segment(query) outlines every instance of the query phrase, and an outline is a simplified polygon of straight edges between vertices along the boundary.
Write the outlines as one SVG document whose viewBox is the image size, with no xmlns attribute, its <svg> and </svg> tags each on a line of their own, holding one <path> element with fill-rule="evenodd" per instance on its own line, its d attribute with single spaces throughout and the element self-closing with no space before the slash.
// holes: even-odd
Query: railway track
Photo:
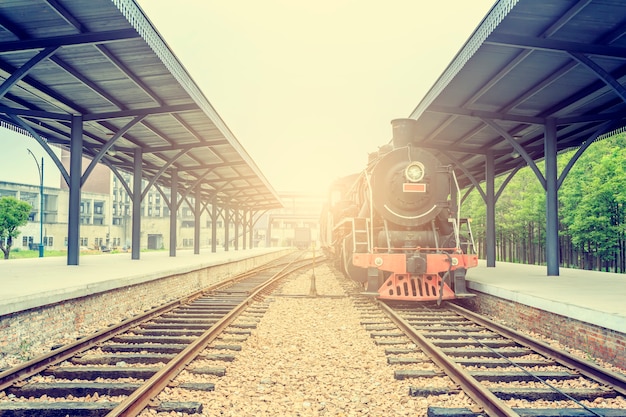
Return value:
<svg viewBox="0 0 626 417">
<path fill-rule="evenodd" d="M 226 372 L 222 366 L 196 367 L 190 364 L 196 359 L 216 361 L 230 361 L 234 359 L 232 351 L 241 347 L 235 345 L 221 344 L 216 340 L 226 333 L 231 340 L 244 340 L 264 312 L 263 303 L 251 304 L 273 289 L 281 279 L 295 271 L 311 264 L 311 260 L 294 255 L 288 260 L 277 261 L 191 295 L 159 307 L 21 365 L 0 373 L 0 412 L 0 416 L 135 416 L 148 406 L 159 412 L 201 413 L 201 404 L 192 402 L 157 403 L 153 400 L 183 370 L 202 374 L 222 375 Z M 213 384 L 179 384 L 179 388 L 194 390 L 213 390 Z M 245 312 L 249 320 L 234 322 Z"/>
<path fill-rule="evenodd" d="M 449 377 L 454 384 L 430 384 L 426 387 L 411 387 L 409 395 L 421 397 L 436 395 L 465 393 L 478 404 L 477 409 L 429 408 L 430 417 L 477 416 L 577 416 L 596 416 L 613 417 L 625 415 L 622 408 L 602 408 L 592 406 L 620 397 L 626 397 L 626 377 L 602 368 L 538 341 L 448 302 L 440 309 L 417 306 L 376 302 L 377 308 L 372 310 L 382 309 L 394 325 L 379 319 L 365 322 L 378 344 L 385 345 L 389 363 L 400 365 L 402 369 L 395 371 L 396 380 L 417 378 L 424 380 Z"/>
</svg>

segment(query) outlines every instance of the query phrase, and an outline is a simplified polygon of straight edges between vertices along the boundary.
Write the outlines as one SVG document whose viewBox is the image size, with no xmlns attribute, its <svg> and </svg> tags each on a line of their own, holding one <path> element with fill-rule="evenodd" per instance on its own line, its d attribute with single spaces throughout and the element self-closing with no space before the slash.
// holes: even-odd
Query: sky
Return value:
<svg viewBox="0 0 626 417">
<path fill-rule="evenodd" d="M 172 0 L 136 0 L 153 25 L 276 192 L 290 191 L 324 193 L 335 179 L 360 171 L 365 167 L 368 154 L 388 142 L 391 136 L 391 120 L 408 116 L 434 84 L 494 4 L 496 0 L 359 0 L 178 0 L 174 7 Z M 8 146 L 19 158 L 0 152 L 0 167 L 20 163 L 22 173 L 19 182 L 38 183 L 39 179 L 33 158 L 25 149 L 29 147 L 39 159 L 44 153 L 35 142 L 31 144 L 22 137 L 15 147 Z M 51 162 L 46 162 L 46 185 L 54 176 L 54 185 L 58 187 L 58 174 Z M 3 139 L 10 140 L 17 135 L 2 130 Z"/>
</svg>

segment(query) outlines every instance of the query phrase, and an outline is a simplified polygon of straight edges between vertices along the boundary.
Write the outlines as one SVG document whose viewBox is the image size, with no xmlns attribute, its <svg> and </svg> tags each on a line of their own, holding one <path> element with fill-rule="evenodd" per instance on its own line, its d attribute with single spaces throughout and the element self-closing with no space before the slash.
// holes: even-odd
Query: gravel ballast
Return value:
<svg viewBox="0 0 626 417">
<path fill-rule="evenodd" d="M 471 401 L 462 395 L 412 399 L 408 394 L 410 382 L 394 380 L 393 368 L 389 366 L 383 348 L 375 345 L 370 335 L 360 323 L 362 319 L 351 298 L 341 297 L 346 294 L 331 269 L 323 265 L 315 270 L 318 297 L 307 297 L 311 286 L 311 272 L 305 273 L 285 283 L 277 295 L 268 298 L 269 308 L 232 363 L 228 364 L 225 377 L 208 377 L 203 382 L 215 382 L 215 392 L 191 392 L 172 387 L 158 397 L 162 401 L 199 401 L 203 403 L 203 415 L 244 416 L 354 416 L 359 415 L 384 416 L 424 416 L 429 405 L 446 406 L 450 400 L 456 400 L 456 406 L 471 406 Z M 184 372 L 177 382 L 186 382 L 190 375 Z M 196 375 L 192 380 L 199 382 Z"/>
</svg>

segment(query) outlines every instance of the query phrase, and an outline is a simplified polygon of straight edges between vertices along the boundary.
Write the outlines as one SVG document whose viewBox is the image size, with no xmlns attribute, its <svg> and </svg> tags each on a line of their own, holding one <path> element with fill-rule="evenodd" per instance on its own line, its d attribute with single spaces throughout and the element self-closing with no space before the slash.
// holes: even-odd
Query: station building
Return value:
<svg viewBox="0 0 626 417">
<path fill-rule="evenodd" d="M 116 176 L 105 165 L 98 165 L 82 188 L 80 210 L 81 235 L 80 240 L 81 250 L 107 251 L 111 250 L 124 251 L 130 249 L 132 233 L 132 200 Z M 69 190 L 61 178 L 58 188 L 43 186 L 43 212 L 40 214 L 40 186 L 0 180 L 0 197 L 11 196 L 31 204 L 32 208 L 27 225 L 23 226 L 19 237 L 14 241 L 12 250 L 37 250 L 40 240 L 40 221 L 43 220 L 43 238 L 44 250 L 67 250 L 68 241 Z M 261 215 L 253 226 L 252 247 L 272 247 L 307 246 L 318 240 L 319 230 L 318 224 L 322 205 L 322 197 L 293 193 L 278 193 L 286 206 L 282 209 L 271 210 Z M 169 189 L 158 190 L 153 186 L 141 203 L 141 249 L 166 249 L 170 241 L 170 210 L 164 195 L 169 196 Z M 190 197 L 181 205 L 177 218 L 177 249 L 192 249 L 194 245 L 194 235 L 195 217 L 193 213 L 194 198 Z M 212 222 L 209 214 L 211 210 L 210 204 L 200 217 L 200 248 L 210 248 L 212 244 Z M 224 247 L 225 223 L 221 217 L 217 222 L 217 248 Z M 235 246 L 235 226 L 232 220 L 229 224 L 230 248 Z M 132 174 L 122 173 L 127 183 L 132 185 Z M 69 156 L 64 153 L 61 160 L 69 162 Z M 244 236 L 239 236 L 239 246 L 243 243 Z M 303 243 L 303 233 L 309 238 Z"/>
</svg>

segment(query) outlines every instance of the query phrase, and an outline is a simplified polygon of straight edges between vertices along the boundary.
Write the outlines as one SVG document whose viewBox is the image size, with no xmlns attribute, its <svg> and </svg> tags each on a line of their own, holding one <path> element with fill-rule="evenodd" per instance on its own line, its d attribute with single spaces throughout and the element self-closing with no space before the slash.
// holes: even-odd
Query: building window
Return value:
<svg viewBox="0 0 626 417">
<path fill-rule="evenodd" d="M 53 246 L 53 239 L 55 239 L 51 236 L 45 236 L 44 239 L 44 246 Z"/>
<path fill-rule="evenodd" d="M 33 237 L 31 236 L 23 236 L 22 241 L 22 246 L 25 247 L 30 247 L 31 244 L 33 244 Z"/>
<path fill-rule="evenodd" d="M 88 245 L 88 238 L 86 237 L 80 237 L 80 246 L 82 246 L 87 247 Z"/>
</svg>

